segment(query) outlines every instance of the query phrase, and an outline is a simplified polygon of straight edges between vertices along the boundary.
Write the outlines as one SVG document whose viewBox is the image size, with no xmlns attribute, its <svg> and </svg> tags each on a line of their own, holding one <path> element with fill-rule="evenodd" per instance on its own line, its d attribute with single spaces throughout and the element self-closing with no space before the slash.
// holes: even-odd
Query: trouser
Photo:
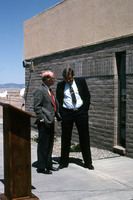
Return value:
<svg viewBox="0 0 133 200">
<path fill-rule="evenodd" d="M 69 156 L 71 141 L 72 131 L 74 122 L 75 122 L 78 132 L 79 136 L 79 140 L 83 158 L 86 167 L 87 167 L 91 164 L 92 164 L 91 152 L 90 147 L 90 142 L 88 124 L 88 112 L 84 111 L 84 109 L 83 109 L 76 111 L 64 109 L 63 108 L 61 112 L 62 120 L 62 128 L 61 147 L 61 158 L 60 163 L 64 165 L 68 165 L 69 161 Z"/>
<path fill-rule="evenodd" d="M 39 135 L 38 142 L 37 152 L 38 162 L 38 167 L 39 169 L 43 169 L 47 168 L 47 169 L 52 167 L 52 155 L 54 139 L 54 124 L 52 124 L 50 128 L 46 128 L 44 124 L 45 123 L 39 123 L 38 126 L 38 131 Z"/>
</svg>

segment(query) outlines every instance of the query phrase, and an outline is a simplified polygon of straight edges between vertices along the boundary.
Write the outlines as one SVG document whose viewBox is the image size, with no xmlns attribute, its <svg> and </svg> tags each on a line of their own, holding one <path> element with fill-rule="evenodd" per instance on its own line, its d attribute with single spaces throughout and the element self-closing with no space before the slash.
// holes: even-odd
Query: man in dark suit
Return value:
<svg viewBox="0 0 133 200">
<path fill-rule="evenodd" d="M 37 124 L 39 136 L 38 141 L 38 145 L 37 154 L 38 158 L 37 167 L 37 172 L 40 173 L 48 174 L 52 174 L 51 170 L 56 171 L 57 169 L 52 166 L 52 154 L 54 138 L 54 124 L 55 116 L 59 121 L 59 116 L 58 112 L 59 108 L 57 100 L 53 96 L 53 94 L 50 88 L 54 83 L 55 82 L 54 73 L 51 71 L 45 71 L 42 75 L 42 85 L 34 91 L 34 110 L 38 118 L 36 122 Z"/>
<path fill-rule="evenodd" d="M 94 168 L 92 164 L 91 152 L 90 147 L 90 142 L 88 126 L 88 112 L 90 104 L 90 95 L 86 82 L 84 78 L 74 78 L 74 71 L 70 68 L 65 68 L 62 74 L 64 79 L 64 81 L 58 83 L 57 88 L 56 94 L 60 109 L 60 114 L 62 118 L 62 128 L 61 149 L 61 157 L 60 164 L 59 168 L 61 169 L 67 167 L 68 167 L 69 161 L 69 151 L 70 153 L 71 138 L 73 125 L 74 121 L 78 130 L 80 145 L 84 162 L 85 163 L 85 167 L 91 170 L 95 169 Z"/>
</svg>

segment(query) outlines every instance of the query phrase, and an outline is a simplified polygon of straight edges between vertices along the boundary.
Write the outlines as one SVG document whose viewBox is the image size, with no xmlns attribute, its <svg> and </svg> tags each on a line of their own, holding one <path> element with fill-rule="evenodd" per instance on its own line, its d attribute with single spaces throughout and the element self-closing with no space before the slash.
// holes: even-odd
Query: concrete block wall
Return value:
<svg viewBox="0 0 133 200">
<path fill-rule="evenodd" d="M 130 46 L 127 52 L 126 62 L 127 66 L 126 73 L 127 73 L 126 80 L 126 111 L 126 155 L 133 158 L 133 44 L 131 41 Z"/>
<path fill-rule="evenodd" d="M 106 79 L 105 77 L 98 80 L 93 80 L 92 79 L 87 81 L 88 85 L 90 85 L 91 101 L 90 109 L 89 114 L 89 125 L 91 140 L 92 145 L 94 146 L 101 147 L 106 149 L 107 148 L 111 150 L 114 140 L 114 94 L 113 96 L 114 86 L 113 77 L 108 78 Z M 92 85 L 92 80 L 93 82 L 93 84 Z"/>
<path fill-rule="evenodd" d="M 116 142 L 117 136 L 117 103 L 118 99 L 117 82 L 117 74 L 115 54 L 117 52 L 126 51 L 126 67 L 127 79 L 126 77 L 127 85 L 127 90 L 126 127 L 126 155 L 132 157 L 133 157 L 133 136 L 132 132 L 133 128 L 133 113 L 132 109 L 133 101 L 133 49 L 133 37 L 129 37 L 116 40 L 110 41 L 95 45 L 71 50 L 50 55 L 34 59 L 34 63 L 35 67 L 34 71 L 30 73 L 28 69 L 26 69 L 26 84 L 27 90 L 26 111 L 33 113 L 33 90 L 41 84 L 41 73 L 45 70 L 50 69 L 54 71 L 55 75 L 56 81 L 53 87 L 53 91 L 55 92 L 57 83 L 62 80 L 62 72 L 64 68 L 69 66 L 74 69 L 76 77 L 84 77 L 88 85 L 91 95 L 91 104 L 89 112 L 89 125 L 91 145 L 101 148 L 112 150 Z M 73 135 L 73 140 L 78 142 L 77 130 L 74 128 Z M 61 128 L 59 123 L 57 123 L 56 134 L 61 135 Z"/>
<path fill-rule="evenodd" d="M 126 147 L 127 145 L 126 149 L 126 153 L 129 157 L 133 157 L 133 74 L 132 76 L 128 76 L 127 79 L 127 103 L 126 112 L 127 110 L 126 115 L 126 123 L 127 121 L 126 126 Z"/>
</svg>

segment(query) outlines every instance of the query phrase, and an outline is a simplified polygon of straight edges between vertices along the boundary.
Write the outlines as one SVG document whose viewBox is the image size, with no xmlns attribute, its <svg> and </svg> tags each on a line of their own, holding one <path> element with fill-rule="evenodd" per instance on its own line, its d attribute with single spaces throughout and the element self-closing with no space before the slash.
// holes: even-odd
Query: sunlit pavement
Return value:
<svg viewBox="0 0 133 200">
<path fill-rule="evenodd" d="M 63 169 L 56 171 L 51 175 L 38 174 L 36 171 L 36 168 L 32 167 L 32 193 L 37 196 L 41 200 L 133 200 L 133 159 L 126 157 L 119 156 L 121 157 L 108 158 L 104 159 L 96 160 L 93 163 L 95 170 L 89 170 L 83 167 L 73 163 L 70 163 L 68 168 Z M 3 181 L 4 177 L 3 156 L 3 132 L 2 119 L 0 119 L 0 193 L 4 193 L 4 186 Z M 31 148 L 31 159 L 33 164 L 37 160 L 36 150 L 36 146 L 32 145 Z M 55 163 L 54 166 L 58 168 L 58 164 Z"/>
</svg>

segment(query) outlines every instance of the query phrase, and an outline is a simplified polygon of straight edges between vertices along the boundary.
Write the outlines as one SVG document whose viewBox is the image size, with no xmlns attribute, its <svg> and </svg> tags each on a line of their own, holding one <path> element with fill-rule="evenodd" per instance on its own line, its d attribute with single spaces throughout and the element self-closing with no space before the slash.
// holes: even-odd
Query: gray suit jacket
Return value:
<svg viewBox="0 0 133 200">
<path fill-rule="evenodd" d="M 55 116 L 58 116 L 59 107 L 56 99 L 55 97 L 56 109 L 56 114 L 55 112 L 53 103 L 51 97 L 48 92 L 45 86 L 42 84 L 39 88 L 35 89 L 34 94 L 33 92 L 34 102 L 34 106 L 33 104 L 34 111 L 36 114 L 38 118 L 38 121 L 37 119 L 36 123 L 40 122 L 40 120 L 44 119 L 44 122 L 47 127 L 54 122 Z"/>
</svg>

